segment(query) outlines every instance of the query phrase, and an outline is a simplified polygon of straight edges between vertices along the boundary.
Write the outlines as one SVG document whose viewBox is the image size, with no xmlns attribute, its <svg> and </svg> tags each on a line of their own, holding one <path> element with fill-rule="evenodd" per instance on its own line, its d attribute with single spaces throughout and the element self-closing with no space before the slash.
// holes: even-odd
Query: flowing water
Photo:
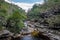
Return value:
<svg viewBox="0 0 60 40">
<path fill-rule="evenodd" d="M 41 38 L 34 37 L 30 35 L 31 36 L 27 35 L 23 37 L 22 36 L 21 40 L 41 40 Z M 28 29 L 27 22 L 24 22 L 26 28 L 27 27 Z"/>
<path fill-rule="evenodd" d="M 23 40 L 43 40 L 41 37 L 34 37 L 31 35 L 25 35 L 25 36 L 20 39 Z M 29 26 L 28 27 L 28 22 L 24 22 L 26 28 L 29 30 L 28 28 Z M 44 36 L 43 36 L 43 37 L 47 38 Z M 47 39 L 43 39 L 45 40 Z M 49 40 L 48 38 L 47 40 Z"/>
<path fill-rule="evenodd" d="M 43 39 L 35 37 L 29 36 L 23 36 L 25 37 L 21 38 L 21 40 L 41 40 Z"/>
</svg>

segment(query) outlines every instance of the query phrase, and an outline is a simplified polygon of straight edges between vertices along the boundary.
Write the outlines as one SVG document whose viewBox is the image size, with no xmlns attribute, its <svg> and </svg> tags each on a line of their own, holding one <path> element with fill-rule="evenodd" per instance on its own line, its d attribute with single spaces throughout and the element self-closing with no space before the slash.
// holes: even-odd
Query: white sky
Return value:
<svg viewBox="0 0 60 40">
<path fill-rule="evenodd" d="M 6 2 L 15 4 L 16 5 L 20 7 L 25 10 L 26 13 L 28 10 L 29 9 L 33 8 L 32 7 L 35 3 L 30 4 L 31 3 L 26 3 L 14 2 L 9 0 L 5 0 Z M 36 2 L 36 3 L 41 4 L 43 4 L 45 2 L 43 1 L 39 2 Z"/>
</svg>

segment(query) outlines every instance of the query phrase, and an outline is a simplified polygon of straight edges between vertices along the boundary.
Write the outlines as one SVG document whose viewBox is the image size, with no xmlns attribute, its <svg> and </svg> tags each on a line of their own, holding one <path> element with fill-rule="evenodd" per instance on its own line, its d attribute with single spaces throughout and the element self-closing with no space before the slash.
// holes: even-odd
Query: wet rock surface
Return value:
<svg viewBox="0 0 60 40">
<path fill-rule="evenodd" d="M 41 25 L 40 25 L 37 23 L 33 23 L 33 24 L 32 28 L 33 27 L 35 29 L 34 25 L 35 26 L 36 26 L 38 27 L 36 29 L 41 32 L 43 32 L 43 36 L 44 35 L 50 38 L 50 40 L 60 40 L 60 31 L 55 30 L 51 29 L 48 29 L 47 26 Z M 29 22 L 28 25 L 30 24 L 31 27 L 32 23 L 31 25 Z M 38 25 L 39 26 L 37 26 L 37 25 Z"/>
<path fill-rule="evenodd" d="M 24 30 L 22 29 L 22 31 L 20 32 L 21 33 L 14 37 L 8 30 L 4 30 L 3 32 L 2 31 L 0 31 L 0 40 L 60 40 L 60 32 L 56 30 L 51 30 L 51 29 L 46 28 L 47 27 L 42 25 L 40 26 L 40 25 L 38 25 L 37 23 L 31 24 L 30 23 L 27 24 L 28 25 L 26 28 L 24 28 Z M 30 32 L 37 31 L 40 32 L 38 33 L 38 36 L 35 37 L 34 35 L 32 35 L 32 33 Z M 40 27 L 35 27 L 36 26 L 36 24 Z M 34 32 L 33 34 L 37 32 Z M 32 36 L 31 36 L 32 35 Z"/>
<path fill-rule="evenodd" d="M 11 36 L 13 36 L 13 34 L 7 30 L 4 30 L 0 31 L 0 40 L 11 40 Z"/>
</svg>

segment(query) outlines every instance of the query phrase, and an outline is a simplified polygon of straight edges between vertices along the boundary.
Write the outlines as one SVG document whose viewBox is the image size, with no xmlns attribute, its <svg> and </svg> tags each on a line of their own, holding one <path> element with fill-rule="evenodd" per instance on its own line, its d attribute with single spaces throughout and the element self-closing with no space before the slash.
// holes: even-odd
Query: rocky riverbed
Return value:
<svg viewBox="0 0 60 40">
<path fill-rule="evenodd" d="M 47 26 L 39 25 L 39 23 L 31 22 L 28 21 L 27 23 L 29 24 L 26 24 L 33 28 L 39 30 L 37 31 L 43 32 L 43 35 L 47 36 L 52 40 L 60 40 L 60 31 L 48 29 Z M 36 28 L 34 27 L 37 26 Z"/>
<path fill-rule="evenodd" d="M 47 40 L 60 40 L 60 32 L 55 30 L 52 30 L 45 27 L 47 26 L 40 25 L 42 26 L 38 25 L 40 23 L 35 23 L 31 22 L 33 23 L 27 22 L 25 22 L 25 26 L 27 27 L 25 27 L 21 30 L 20 34 L 18 34 L 14 36 L 13 37 L 13 33 L 12 33 L 7 30 L 0 31 L 0 40 L 45 40 L 43 39 Z M 35 37 L 37 34 L 38 36 L 35 38 Z M 39 27 L 34 27 L 37 26 Z M 47 39 L 47 38 L 48 38 L 49 39 Z"/>
</svg>

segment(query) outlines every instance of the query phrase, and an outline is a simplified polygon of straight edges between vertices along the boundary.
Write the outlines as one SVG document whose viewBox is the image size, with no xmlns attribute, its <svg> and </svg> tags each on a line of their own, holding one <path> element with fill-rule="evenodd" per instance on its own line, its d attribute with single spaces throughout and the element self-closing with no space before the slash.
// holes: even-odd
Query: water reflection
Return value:
<svg viewBox="0 0 60 40">
<path fill-rule="evenodd" d="M 35 37 L 29 36 L 23 36 L 25 37 L 21 38 L 21 40 L 41 40 L 43 39 Z"/>
</svg>

